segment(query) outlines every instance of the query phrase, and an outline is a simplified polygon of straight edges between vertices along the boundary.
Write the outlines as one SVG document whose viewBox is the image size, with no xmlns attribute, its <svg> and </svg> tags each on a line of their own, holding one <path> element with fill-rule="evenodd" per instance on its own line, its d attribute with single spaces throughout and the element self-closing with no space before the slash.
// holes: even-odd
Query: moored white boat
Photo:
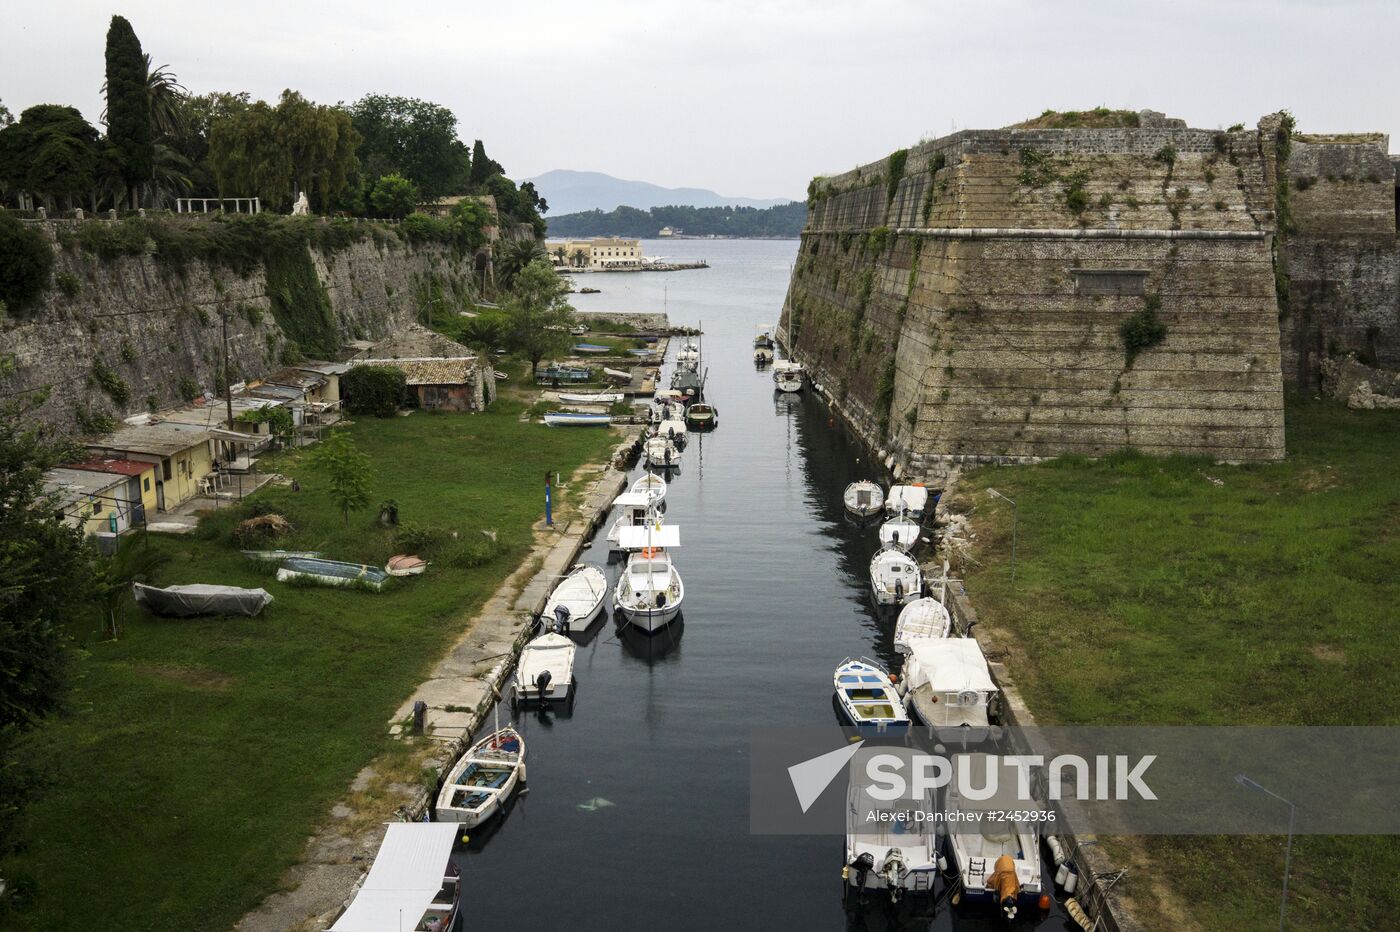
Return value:
<svg viewBox="0 0 1400 932">
<path fill-rule="evenodd" d="M 948 638 L 951 634 L 952 624 L 948 609 L 936 599 L 924 596 L 903 607 L 898 617 L 894 637 L 894 647 L 901 653 L 908 654 L 914 641 L 921 639 L 937 639 Z"/>
<path fill-rule="evenodd" d="M 867 658 L 856 660 L 847 657 L 835 670 L 834 685 L 837 702 L 843 717 L 847 722 L 858 727 L 872 727 L 880 732 L 893 725 L 908 725 L 908 715 L 889 674 L 881 665 Z"/>
<path fill-rule="evenodd" d="M 778 391 L 787 393 L 800 392 L 805 384 L 805 371 L 801 364 L 788 360 L 778 360 L 773 363 L 773 380 Z"/>
<path fill-rule="evenodd" d="M 937 823 L 926 816 L 936 810 L 933 794 L 926 790 L 920 798 L 900 797 L 893 800 L 882 800 L 870 795 L 868 783 L 852 779 L 848 787 L 845 866 L 841 874 L 851 889 L 858 891 L 886 890 L 892 901 L 897 903 L 905 894 L 932 894 L 939 866 Z"/>
<path fill-rule="evenodd" d="M 643 454 L 648 467 L 662 469 L 674 468 L 680 465 L 680 453 L 674 442 L 664 436 L 654 436 L 648 438 L 643 445 Z"/>
<path fill-rule="evenodd" d="M 568 698 L 573 686 L 573 669 L 576 643 L 550 625 L 548 630 L 529 641 L 523 648 L 518 662 L 513 687 L 513 697 L 520 702 L 535 702 L 562 701 Z"/>
<path fill-rule="evenodd" d="M 908 554 L 897 548 L 887 547 L 876 552 L 870 564 L 870 573 L 873 596 L 878 605 L 904 605 L 920 597 L 922 593 L 922 574 L 918 565 Z"/>
<path fill-rule="evenodd" d="M 848 512 L 862 518 L 870 517 L 880 513 L 884 504 L 884 491 L 878 484 L 869 480 L 858 480 L 848 485 L 843 494 L 843 501 Z"/>
<path fill-rule="evenodd" d="M 555 587 L 547 599 L 541 614 L 546 623 L 557 624 L 566 634 L 569 629 L 585 630 L 602 613 L 608 586 L 606 575 L 599 567 L 587 564 L 578 564 Z"/>
<path fill-rule="evenodd" d="M 453 845 L 459 832 L 457 825 L 423 822 L 389 823 L 368 874 L 357 889 L 351 902 L 330 928 L 330 932 L 383 932 L 387 929 L 424 930 L 428 932 L 447 932 L 455 925 L 460 899 L 460 870 L 450 860 Z"/>
<path fill-rule="evenodd" d="M 878 533 L 881 546 L 893 546 L 908 552 L 912 553 L 919 541 L 921 532 L 921 526 L 916 520 L 901 516 L 886 521 L 880 525 Z"/>
<path fill-rule="evenodd" d="M 649 411 L 649 419 L 653 425 L 668 420 L 677 419 L 683 415 L 685 406 L 683 393 L 674 389 L 663 389 L 655 393 Z"/>
<path fill-rule="evenodd" d="M 1019 799 L 1012 790 L 1018 781 L 1006 772 L 1010 765 L 1002 758 L 984 753 L 953 755 L 953 776 L 942 792 L 942 811 L 948 830 L 948 849 L 962 885 L 963 898 L 972 902 L 991 902 L 1001 909 L 1007 919 L 1014 919 L 1020 910 L 1036 908 L 1042 889 L 1041 856 L 1037 824 L 1032 821 L 1007 821 L 1000 817 L 988 818 L 981 814 L 1027 812 L 1035 807 L 1031 801 Z M 1001 766 L 995 785 L 999 789 L 987 799 L 973 800 L 961 794 L 960 785 L 980 789 L 988 786 L 988 768 Z"/>
<path fill-rule="evenodd" d="M 684 420 L 677 418 L 669 420 L 664 420 L 657 425 L 654 432 L 656 435 L 666 437 L 679 447 L 684 445 L 687 439 L 687 428 Z"/>
<path fill-rule="evenodd" d="M 632 484 L 630 491 L 637 493 L 647 494 L 655 505 L 664 500 L 667 490 L 666 480 L 661 476 L 647 472 Z"/>
<path fill-rule="evenodd" d="M 906 704 L 923 724 L 937 728 L 971 728 L 984 729 L 991 724 L 991 709 L 998 692 L 979 644 L 974 637 L 913 637 L 905 640 L 902 689 Z"/>
<path fill-rule="evenodd" d="M 687 407 L 685 419 L 687 426 L 696 431 L 712 429 L 717 426 L 717 409 L 711 404 L 704 402 L 697 402 Z"/>
<path fill-rule="evenodd" d="M 582 413 L 553 411 L 545 413 L 543 420 L 546 425 L 553 426 L 605 426 L 611 424 L 611 416 L 604 414 Z"/>
<path fill-rule="evenodd" d="M 650 523 L 661 526 L 661 516 L 655 512 L 656 499 L 647 491 L 629 491 L 618 495 L 612 503 L 619 510 L 605 538 L 615 550 L 623 549 L 621 542 L 624 528 L 632 527 L 645 527 Z"/>
<path fill-rule="evenodd" d="M 681 608 L 684 597 L 684 584 L 667 551 L 654 547 L 648 547 L 630 555 L 625 569 L 614 588 L 614 609 L 634 626 L 649 633 L 658 630 L 675 619 Z"/>
<path fill-rule="evenodd" d="M 700 350 L 692 340 L 688 339 L 677 352 L 677 366 L 694 371 L 698 367 L 700 360 Z"/>
<path fill-rule="evenodd" d="M 525 779 L 524 740 L 515 729 L 509 726 L 488 735 L 469 748 L 452 767 L 438 795 L 435 809 L 437 820 L 443 822 L 455 822 L 470 826 L 478 825 L 498 811 L 501 805 Z"/>
<path fill-rule="evenodd" d="M 753 354 L 754 362 L 760 366 L 772 363 L 774 356 L 774 352 L 772 348 L 766 347 L 755 347 Z"/>
<path fill-rule="evenodd" d="M 892 515 L 902 515 L 918 520 L 922 519 L 929 502 L 929 491 L 921 482 L 907 485 L 895 485 L 891 487 L 885 502 L 886 511 Z"/>
</svg>

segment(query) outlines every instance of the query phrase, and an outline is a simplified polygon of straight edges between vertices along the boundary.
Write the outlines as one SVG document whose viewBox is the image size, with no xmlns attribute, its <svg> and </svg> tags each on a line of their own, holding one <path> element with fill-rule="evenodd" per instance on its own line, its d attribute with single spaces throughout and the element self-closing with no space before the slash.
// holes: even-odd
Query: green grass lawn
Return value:
<svg viewBox="0 0 1400 932">
<path fill-rule="evenodd" d="M 1221 466 L 1204 459 L 1119 455 L 1095 462 L 1070 457 L 1030 467 L 982 469 L 966 474 L 958 495 L 976 509 L 977 563 L 967 571 L 969 590 L 987 626 L 1008 633 L 1013 674 L 1040 724 L 1191 724 L 1394 725 L 1400 722 L 1400 654 L 1393 639 L 1400 619 L 1400 412 L 1357 412 L 1332 404 L 1290 397 L 1287 415 L 1288 460 L 1278 464 Z M 1170 886 L 1206 929 L 1257 929 L 1276 925 L 1283 856 L 1281 838 L 1146 838 L 1142 843 Z M 1291 929 L 1385 928 L 1400 922 L 1400 890 L 1386 879 L 1400 871 L 1400 838 L 1312 837 L 1295 842 L 1289 919 Z M 1019 508 L 1018 575 L 1010 574 L 1011 508 L 985 493 L 990 486 L 1016 500 Z M 1138 872 L 1128 880 L 1140 894 L 1149 880 Z"/>
<path fill-rule="evenodd" d="M 531 524 L 542 517 L 542 480 L 546 469 L 568 475 L 582 463 L 603 461 L 615 439 L 610 431 L 557 431 L 519 421 L 520 404 L 501 400 L 483 415 L 421 414 L 385 420 L 361 419 L 347 429 L 376 465 L 375 500 L 396 499 L 403 520 L 458 532 L 475 541 L 481 528 L 497 530 L 500 550 L 488 564 L 469 568 L 450 539 L 427 574 L 376 593 L 283 585 L 242 558 L 228 535 L 237 513 L 226 512 L 206 521 L 196 537 L 150 539 L 171 558 L 158 577 L 161 584 L 203 582 L 266 587 L 277 599 L 259 619 L 153 619 L 131 610 L 120 642 L 97 642 L 98 613 L 72 621 L 71 632 L 84 652 L 76 661 L 75 711 L 32 735 L 26 748 L 53 780 L 28 813 L 29 850 L 5 865 L 3 875 L 20 886 L 29 912 L 0 921 L 24 929 L 225 929 L 274 889 L 280 875 L 298 856 L 309 833 L 360 768 L 388 747 L 386 721 L 464 628 L 464 622 L 517 564 L 531 543 Z M 256 496 L 282 508 L 299 529 L 284 545 L 322 549 L 329 557 L 380 563 L 394 552 L 391 534 L 372 526 L 375 508 L 352 514 L 347 527 L 298 452 L 271 467 L 301 480 L 301 491 L 273 487 Z"/>
</svg>

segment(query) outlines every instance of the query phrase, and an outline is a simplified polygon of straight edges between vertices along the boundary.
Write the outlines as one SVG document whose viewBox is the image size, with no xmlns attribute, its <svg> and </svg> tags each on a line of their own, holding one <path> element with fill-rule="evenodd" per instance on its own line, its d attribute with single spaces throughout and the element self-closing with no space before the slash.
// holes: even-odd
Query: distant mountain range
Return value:
<svg viewBox="0 0 1400 932">
<path fill-rule="evenodd" d="M 725 196 L 710 190 L 695 188 L 668 188 L 644 182 L 619 179 L 600 172 L 560 170 L 546 172 L 533 178 L 522 179 L 533 183 L 537 191 L 548 203 L 549 215 L 556 216 L 594 210 L 611 211 L 622 205 L 646 210 L 653 207 L 670 206 L 716 207 L 723 206 L 767 207 L 790 203 L 790 198 L 761 199 Z"/>
</svg>

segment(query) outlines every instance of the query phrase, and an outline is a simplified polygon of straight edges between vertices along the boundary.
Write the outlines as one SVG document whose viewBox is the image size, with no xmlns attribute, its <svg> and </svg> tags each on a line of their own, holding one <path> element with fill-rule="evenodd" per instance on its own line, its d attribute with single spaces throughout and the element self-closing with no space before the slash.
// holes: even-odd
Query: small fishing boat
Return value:
<svg viewBox="0 0 1400 932">
<path fill-rule="evenodd" d="M 693 370 L 679 369 L 672 374 L 671 387 L 675 390 L 680 392 L 686 405 L 700 399 L 703 388 L 703 381 L 701 376 Z"/>
<path fill-rule="evenodd" d="M 661 525 L 661 519 L 655 510 L 657 500 L 647 491 L 631 491 L 617 495 L 612 504 L 618 508 L 618 513 L 605 538 L 612 546 L 612 550 L 622 550 L 621 538 L 624 528 L 645 528 L 648 524 Z"/>
<path fill-rule="evenodd" d="M 429 564 L 417 555 L 401 555 L 392 556 L 386 563 L 385 570 L 390 575 L 399 577 L 423 574 Z"/>
<path fill-rule="evenodd" d="M 585 334 L 589 331 L 588 324 L 580 323 L 569 329 L 570 334 L 576 336 L 581 336 Z M 585 289 L 580 293 L 594 293 L 592 289 Z"/>
<path fill-rule="evenodd" d="M 801 364 L 788 360 L 780 360 L 773 363 L 773 378 L 777 391 L 787 393 L 801 392 L 805 383 L 805 371 Z"/>
<path fill-rule="evenodd" d="M 677 366 L 693 371 L 698 368 L 700 361 L 700 351 L 694 342 L 688 339 L 677 352 Z"/>
<path fill-rule="evenodd" d="M 999 815 L 987 818 L 985 814 L 1013 813 L 1034 808 L 1013 791 L 1017 780 L 994 780 L 988 770 L 1001 767 L 1005 759 L 985 753 L 954 754 L 952 779 L 943 790 L 942 814 L 946 825 L 960 827 L 948 830 L 948 849 L 962 886 L 963 899 L 973 903 L 993 903 L 1012 921 L 1021 909 L 1036 909 L 1042 889 L 1041 858 L 1038 827 L 1035 821 L 1008 821 Z M 986 788 L 990 778 L 998 789 L 987 799 L 972 800 L 961 793 L 959 787 Z"/>
<path fill-rule="evenodd" d="M 905 552 L 897 548 L 887 547 L 877 551 L 871 561 L 870 572 L 872 590 L 876 605 L 904 605 L 919 598 L 922 593 L 922 575 L 918 564 Z"/>
<path fill-rule="evenodd" d="M 605 367 L 602 371 L 604 375 L 613 380 L 621 382 L 630 382 L 632 378 L 631 372 L 620 370 Z"/>
<path fill-rule="evenodd" d="M 847 511 L 858 517 L 867 518 L 880 513 L 884 503 L 884 494 L 882 489 L 877 483 L 867 480 L 859 480 L 848 485 L 843 494 L 843 500 Z"/>
<path fill-rule="evenodd" d="M 555 364 L 539 368 L 536 374 L 536 382 L 540 384 L 550 384 L 558 382 L 588 382 L 592 376 L 589 368 L 565 366 Z"/>
<path fill-rule="evenodd" d="M 649 497 L 653 505 L 657 505 L 665 499 L 667 488 L 667 483 L 663 477 L 652 473 L 647 473 L 640 477 L 631 487 L 630 491 L 634 493 L 642 493 Z"/>
<path fill-rule="evenodd" d="M 848 787 L 845 865 L 841 874 L 848 884 L 848 892 L 886 891 L 892 902 L 898 902 L 905 894 L 932 894 L 939 867 L 937 823 L 926 815 L 936 811 L 932 791 L 925 791 L 922 800 L 905 795 L 892 800 L 880 800 L 868 793 L 869 785 L 853 779 Z"/>
<path fill-rule="evenodd" d="M 847 657 L 836 669 L 834 676 L 835 695 L 841 715 L 847 723 L 860 727 L 872 727 L 882 732 L 890 726 L 908 725 L 909 717 L 890 676 L 878 663 L 867 658 L 856 660 Z"/>
<path fill-rule="evenodd" d="M 684 420 L 677 418 L 664 420 L 657 424 L 654 431 L 654 435 L 665 437 L 671 440 L 678 448 L 684 446 L 688 438 L 686 424 Z"/>
<path fill-rule="evenodd" d="M 908 552 L 912 553 L 919 542 L 922 528 L 917 521 L 907 517 L 901 516 L 886 521 L 881 524 L 878 533 L 881 546 L 893 546 Z"/>
<path fill-rule="evenodd" d="M 753 342 L 754 348 L 765 348 L 771 351 L 774 347 L 775 343 L 772 335 L 772 324 L 760 324 L 756 335 Z"/>
<path fill-rule="evenodd" d="M 680 611 L 684 596 L 683 582 L 668 553 L 659 547 L 646 547 L 630 555 L 625 569 L 614 588 L 614 609 L 636 627 L 649 633 L 659 630 L 674 619 Z"/>
<path fill-rule="evenodd" d="M 603 345 L 583 343 L 573 345 L 573 351 L 578 353 L 593 354 L 608 354 L 613 352 L 613 348 L 609 346 Z"/>
<path fill-rule="evenodd" d="M 656 355 L 656 349 L 628 349 L 628 354 L 644 358 Z"/>
<path fill-rule="evenodd" d="M 977 639 L 970 637 L 907 637 L 902 648 L 906 655 L 903 671 L 903 686 L 905 702 L 924 725 L 940 728 L 986 728 L 991 724 L 993 704 L 999 693 Z"/>
<path fill-rule="evenodd" d="M 566 635 L 572 627 L 583 631 L 601 614 L 608 587 L 606 575 L 599 567 L 587 564 L 578 564 L 556 585 L 546 601 L 541 614 L 549 622 L 557 625 Z"/>
<path fill-rule="evenodd" d="M 191 617 L 201 615 L 238 615 L 256 617 L 274 598 L 262 588 L 251 589 L 220 585 L 200 584 L 178 585 L 161 588 L 133 582 L 132 593 L 137 606 L 151 614 L 173 617 Z"/>
<path fill-rule="evenodd" d="M 241 550 L 243 557 L 256 562 L 280 562 L 290 558 L 313 559 L 321 557 L 321 551 L 271 550 Z"/>
<path fill-rule="evenodd" d="M 494 370 L 493 374 L 495 381 L 509 381 L 509 375 L 505 372 L 498 370 Z"/>
<path fill-rule="evenodd" d="M 952 626 L 951 617 L 946 607 L 934 597 L 922 597 L 901 608 L 896 625 L 894 643 L 896 650 L 907 655 L 913 642 L 920 639 L 941 639 L 950 637 Z"/>
<path fill-rule="evenodd" d="M 549 426 L 606 426 L 611 424 L 611 416 L 606 414 L 552 411 L 546 413 L 543 418 L 544 423 Z"/>
<path fill-rule="evenodd" d="M 675 444 L 668 438 L 664 436 L 652 436 L 645 441 L 643 447 L 643 454 L 649 468 L 666 469 L 678 467 L 680 463 L 680 453 Z"/>
<path fill-rule="evenodd" d="M 277 571 L 277 579 L 284 582 L 296 580 L 313 582 L 323 585 L 343 587 L 366 587 L 376 591 L 381 590 L 388 580 L 389 574 L 379 567 L 323 559 L 293 558 L 284 561 Z"/>
<path fill-rule="evenodd" d="M 466 751 L 449 772 L 438 795 L 435 810 L 437 821 L 459 823 L 470 827 L 481 823 L 498 811 L 501 805 L 526 778 L 524 758 L 525 750 L 523 739 L 513 727 L 508 726 L 486 736 Z"/>
<path fill-rule="evenodd" d="M 924 515 L 930 499 L 929 490 L 921 482 L 912 484 L 892 486 L 885 502 L 885 508 L 889 514 L 897 516 L 901 515 L 920 520 Z"/>
<path fill-rule="evenodd" d="M 681 417 L 685 407 L 683 394 L 673 389 L 664 389 L 656 392 L 649 410 L 649 420 L 653 423 L 659 423 L 666 420 L 672 420 Z"/>
<path fill-rule="evenodd" d="M 389 824 L 368 874 L 355 893 L 353 900 L 330 928 L 330 932 L 381 932 L 388 929 L 414 930 L 418 932 L 446 932 L 454 928 L 460 904 L 460 872 L 450 857 L 460 827 L 450 823 L 396 822 Z"/>
<path fill-rule="evenodd" d="M 513 698 L 517 703 L 560 701 L 568 699 L 574 683 L 573 672 L 576 643 L 559 631 L 555 625 L 550 625 L 549 629 L 531 640 L 522 648 L 513 684 Z"/>
<path fill-rule="evenodd" d="M 697 431 L 714 429 L 717 425 L 717 409 L 711 404 L 704 402 L 696 402 L 687 408 L 685 418 L 687 425 L 692 429 Z"/>
<path fill-rule="evenodd" d="M 625 398 L 623 394 L 615 392 L 585 393 L 571 393 L 559 392 L 558 397 L 561 402 L 575 404 L 587 404 L 610 405 L 621 401 Z"/>
<path fill-rule="evenodd" d="M 774 349 L 767 347 L 756 347 L 753 352 L 753 358 L 755 363 L 761 367 L 772 363 L 774 359 Z"/>
</svg>

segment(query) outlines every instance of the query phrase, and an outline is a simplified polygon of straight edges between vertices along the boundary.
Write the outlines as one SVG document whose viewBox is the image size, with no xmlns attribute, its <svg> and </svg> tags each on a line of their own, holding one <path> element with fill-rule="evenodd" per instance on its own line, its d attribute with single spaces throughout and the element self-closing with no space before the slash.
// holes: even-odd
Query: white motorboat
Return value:
<svg viewBox="0 0 1400 932">
<path fill-rule="evenodd" d="M 523 739 L 515 729 L 509 726 L 488 735 L 468 749 L 450 770 L 439 793 L 435 809 L 437 820 L 441 822 L 456 822 L 469 826 L 478 825 L 498 811 L 501 805 L 525 779 L 525 748 Z"/>
<path fill-rule="evenodd" d="M 664 389 L 656 393 L 649 409 L 649 419 L 651 423 L 656 424 L 683 417 L 685 409 L 684 394 L 674 389 Z"/>
<path fill-rule="evenodd" d="M 951 617 L 946 607 L 935 598 L 924 597 L 907 604 L 900 612 L 896 625 L 894 643 L 896 650 L 906 655 L 910 653 L 912 642 L 922 639 L 941 639 L 950 637 L 952 629 Z"/>
<path fill-rule="evenodd" d="M 937 728 L 987 728 L 992 722 L 991 706 L 999 693 L 977 639 L 970 637 L 910 637 L 902 649 L 906 654 L 901 685 L 905 702 L 923 724 Z"/>
<path fill-rule="evenodd" d="M 879 605 L 906 605 L 922 596 L 922 573 L 917 563 L 905 552 L 897 548 L 887 547 L 877 551 L 871 561 L 870 568 L 871 585 L 875 601 Z"/>
<path fill-rule="evenodd" d="M 395 822 L 388 825 L 369 872 L 357 889 L 351 902 L 330 927 L 329 932 L 382 932 L 387 929 L 447 931 L 454 928 L 460 904 L 460 871 L 451 860 L 452 849 L 460 829 L 451 823 Z"/>
<path fill-rule="evenodd" d="M 523 648 L 518 662 L 513 687 L 513 698 L 518 702 L 534 702 L 562 701 L 568 698 L 573 685 L 573 669 L 576 644 L 552 625 L 550 629 L 529 641 Z"/>
<path fill-rule="evenodd" d="M 805 384 L 805 371 L 801 364 L 788 360 L 779 360 L 773 363 L 773 380 L 778 391 L 786 393 L 800 392 Z"/>
<path fill-rule="evenodd" d="M 587 393 L 573 393 L 559 392 L 558 397 L 561 402 L 573 404 L 579 404 L 610 405 L 622 401 L 624 397 L 623 393 L 611 392 Z"/>
<path fill-rule="evenodd" d="M 684 420 L 677 418 L 660 422 L 655 429 L 655 435 L 666 437 L 679 447 L 685 444 L 687 437 L 687 428 Z"/>
<path fill-rule="evenodd" d="M 999 757 L 986 754 L 954 754 L 952 779 L 943 790 L 942 814 L 948 827 L 948 848 L 961 881 L 963 898 L 971 902 L 994 902 L 1008 919 L 1014 919 L 1019 909 L 1034 909 L 1042 891 L 1041 856 L 1037 823 L 981 817 L 982 813 L 1024 812 L 1035 808 L 1031 801 L 1019 799 L 1015 791 L 1017 780 L 1007 770 L 1013 766 Z M 959 783 L 972 788 L 986 788 L 990 777 L 987 768 L 1002 766 L 995 784 L 998 789 L 988 799 L 973 800 L 959 793 Z"/>
<path fill-rule="evenodd" d="M 755 347 L 753 354 L 754 362 L 760 366 L 772 363 L 774 356 L 774 352 L 772 348 L 768 347 Z"/>
<path fill-rule="evenodd" d="M 639 491 L 630 491 L 618 495 L 612 503 L 619 509 L 606 537 L 614 550 L 624 549 L 621 542 L 624 529 L 633 527 L 644 528 L 652 524 L 660 526 L 662 519 L 655 510 L 656 500 L 649 492 Z M 644 543 L 638 546 L 648 545 Z"/>
<path fill-rule="evenodd" d="M 694 371 L 700 363 L 700 350 L 693 341 L 688 339 L 677 352 L 677 365 L 681 368 Z"/>
<path fill-rule="evenodd" d="M 625 569 L 614 588 L 614 609 L 634 626 L 649 633 L 656 631 L 675 619 L 681 608 L 684 596 L 683 582 L 668 553 L 659 547 L 647 547 L 630 555 Z"/>
<path fill-rule="evenodd" d="M 557 624 L 561 629 L 561 633 L 567 633 L 570 628 L 584 630 L 601 614 L 607 594 L 608 584 L 606 576 L 601 568 L 587 564 L 578 564 L 553 589 L 545 603 L 542 614 L 547 623 Z"/>
<path fill-rule="evenodd" d="M 773 328 L 771 324 L 759 324 L 757 328 L 757 333 L 754 339 L 753 344 L 756 349 L 761 348 L 765 348 L 771 351 L 775 346 L 772 334 Z"/>
<path fill-rule="evenodd" d="M 896 547 L 909 553 L 913 552 L 919 542 L 922 529 L 920 524 L 915 520 L 901 516 L 886 521 L 880 525 L 878 533 L 880 544 L 884 547 Z"/>
<path fill-rule="evenodd" d="M 389 575 L 402 577 L 407 576 L 422 575 L 430 564 L 417 555 L 400 554 L 390 557 L 385 566 L 385 570 Z"/>
<path fill-rule="evenodd" d="M 544 413 L 543 420 L 547 426 L 606 426 L 611 424 L 611 416 L 604 414 L 583 413 L 553 411 Z"/>
<path fill-rule="evenodd" d="M 651 436 L 643 443 L 643 454 L 648 467 L 662 469 L 674 468 L 680 465 L 680 452 L 675 443 L 665 436 Z"/>
<path fill-rule="evenodd" d="M 872 727 L 881 732 L 892 725 L 908 725 L 909 717 L 890 676 L 878 663 L 867 658 L 856 660 L 847 657 L 836 669 L 834 679 L 836 699 L 842 716 L 847 722 L 858 727 Z"/>
<path fill-rule="evenodd" d="M 857 517 L 868 518 L 880 513 L 884 504 L 884 492 L 880 485 L 870 480 L 859 480 L 848 485 L 842 495 L 846 510 Z"/>
<path fill-rule="evenodd" d="M 666 480 L 657 474 L 646 473 L 630 486 L 633 493 L 643 493 L 649 496 L 654 504 L 658 504 L 665 499 L 667 488 Z"/>
<path fill-rule="evenodd" d="M 895 485 L 891 487 L 885 502 L 886 511 L 892 515 L 902 515 L 918 520 L 922 519 L 928 506 L 929 491 L 921 482 L 907 485 Z"/>
<path fill-rule="evenodd" d="M 842 875 L 851 891 L 887 891 L 892 902 L 897 902 L 906 894 L 932 894 L 939 867 L 937 823 L 926 814 L 936 811 L 932 792 L 925 791 L 922 799 L 902 797 L 891 800 L 877 799 L 868 792 L 870 785 L 852 778 L 848 787 L 845 865 Z M 862 755 L 852 760 L 852 773 L 860 773 L 854 766 Z"/>
</svg>

